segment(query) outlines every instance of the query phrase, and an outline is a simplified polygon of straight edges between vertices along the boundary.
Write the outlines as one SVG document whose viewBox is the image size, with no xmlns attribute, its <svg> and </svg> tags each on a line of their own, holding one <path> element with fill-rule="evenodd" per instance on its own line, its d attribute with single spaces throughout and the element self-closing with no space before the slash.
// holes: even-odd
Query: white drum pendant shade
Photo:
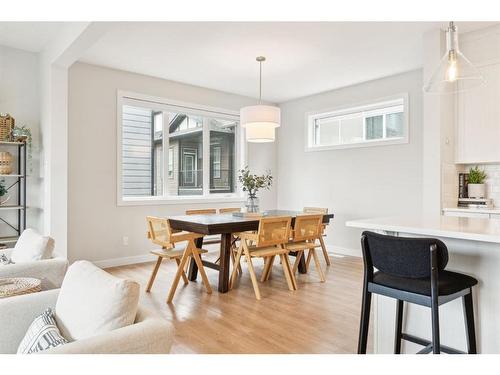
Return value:
<svg viewBox="0 0 500 375">
<path fill-rule="evenodd" d="M 259 143 L 274 142 L 275 138 L 275 127 L 269 126 L 269 123 L 250 123 L 245 126 L 246 137 L 247 141 L 252 142 Z"/>
<path fill-rule="evenodd" d="M 254 105 L 241 108 L 240 113 L 240 120 L 243 127 L 245 127 L 250 124 L 265 124 L 273 129 L 280 126 L 280 108 L 278 107 L 266 105 Z"/>
</svg>

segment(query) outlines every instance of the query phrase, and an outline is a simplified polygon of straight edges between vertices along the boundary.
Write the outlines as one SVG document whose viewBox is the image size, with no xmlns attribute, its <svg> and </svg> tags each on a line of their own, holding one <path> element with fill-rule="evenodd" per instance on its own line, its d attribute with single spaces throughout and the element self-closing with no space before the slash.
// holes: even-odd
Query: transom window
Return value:
<svg viewBox="0 0 500 375">
<path fill-rule="evenodd" d="M 128 95 L 119 96 L 119 158 L 119 194 L 122 202 L 127 201 L 159 199 L 172 199 L 239 196 L 236 189 L 236 170 L 242 167 L 241 152 L 242 143 L 239 136 L 239 118 L 237 113 L 198 108 L 194 105 L 178 104 L 132 97 Z"/>
<path fill-rule="evenodd" d="M 373 146 L 408 142 L 407 99 L 407 94 L 397 98 L 340 110 L 309 114 L 307 120 L 307 140 L 306 151 L 318 150 Z"/>
</svg>

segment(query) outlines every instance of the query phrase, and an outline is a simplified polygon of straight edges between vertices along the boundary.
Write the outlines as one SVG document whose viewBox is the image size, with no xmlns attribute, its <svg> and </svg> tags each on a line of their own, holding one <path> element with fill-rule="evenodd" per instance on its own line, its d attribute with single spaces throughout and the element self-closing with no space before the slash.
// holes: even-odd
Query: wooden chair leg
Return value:
<svg viewBox="0 0 500 375">
<path fill-rule="evenodd" d="M 238 262 L 238 265 L 235 260 L 236 260 L 236 258 L 235 251 L 237 254 L 237 250 L 236 252 L 233 244 L 231 247 L 230 254 L 233 267 L 235 267 L 237 268 L 237 272 L 238 274 L 242 274 L 242 271 L 241 266 Z"/>
<path fill-rule="evenodd" d="M 314 259 L 316 270 L 321 281 L 321 282 L 325 282 L 325 277 L 319 261 L 319 259 L 315 249 L 314 248 L 309 250 L 309 254 L 311 254 L 311 252 Z"/>
<path fill-rule="evenodd" d="M 267 274 L 268 274 L 271 263 L 271 260 L 272 256 L 268 256 L 270 257 L 265 257 L 264 262 L 264 266 L 262 274 L 260 280 L 261 282 L 265 282 L 266 280 Z"/>
<path fill-rule="evenodd" d="M 473 307 L 472 288 L 469 293 L 463 297 L 464 318 L 466 327 L 467 344 L 468 350 L 468 354 L 477 354 L 476 340 Z"/>
<path fill-rule="evenodd" d="M 285 255 L 284 254 L 280 254 L 280 258 L 283 270 L 288 286 L 289 290 L 293 291 L 295 290 L 294 285 L 291 279 L 291 272 L 289 268 L 287 267 L 287 263 L 285 259 Z"/>
<path fill-rule="evenodd" d="M 292 266 L 291 266 L 288 254 L 284 254 L 284 257 L 283 257 L 286 266 L 290 275 L 290 276 L 294 290 L 296 290 L 298 289 L 297 282 L 295 276 L 295 275 L 292 271 Z"/>
<path fill-rule="evenodd" d="M 362 304 L 360 323 L 360 326 L 358 344 L 358 354 L 366 354 L 368 336 L 369 326 L 370 313 L 371 301 L 371 293 L 367 291 L 367 286 L 365 283 L 363 291 Z"/>
<path fill-rule="evenodd" d="M 237 267 L 233 267 L 233 269 L 229 282 L 229 289 L 232 289 L 236 280 L 238 269 Z M 241 245 L 240 244 L 235 260 L 235 264 L 239 264 L 242 254 L 243 250 L 243 246 Z"/>
<path fill-rule="evenodd" d="M 394 354 L 401 354 L 402 329 L 404 301 L 402 300 L 397 300 L 396 315 L 395 333 L 394 350 Z"/>
<path fill-rule="evenodd" d="M 295 275 L 297 273 L 299 264 L 301 259 L 304 255 L 304 251 L 298 251 L 296 255 L 296 258 L 293 267 L 293 274 Z"/>
<path fill-rule="evenodd" d="M 321 236 L 318 238 L 321 245 L 321 247 L 327 266 L 330 266 L 331 264 L 328 252 L 325 245 L 323 238 L 323 236 Z"/>
<path fill-rule="evenodd" d="M 186 285 L 190 282 L 189 281 L 187 277 L 187 275 L 186 275 L 184 270 L 182 270 L 182 274 L 181 274 L 185 285 Z M 175 258 L 175 261 L 178 267 L 179 267 L 180 263 L 180 259 L 179 258 Z"/>
<path fill-rule="evenodd" d="M 179 280 L 181 276 L 184 271 L 184 267 L 192 253 L 192 248 L 188 245 L 185 251 L 184 252 L 179 265 L 168 295 L 167 299 L 167 303 L 171 303 L 175 294 L 176 289 L 178 285 Z"/>
<path fill-rule="evenodd" d="M 193 241 L 191 240 L 190 239 L 188 246 L 192 246 L 192 256 L 194 260 L 198 267 L 198 270 L 202 278 L 202 280 L 205 286 L 207 293 L 209 294 L 213 293 L 207 276 L 202 262 L 197 249 Z"/>
<path fill-rule="evenodd" d="M 313 253 L 309 252 L 307 257 L 306 260 L 305 264 L 306 266 L 306 272 L 310 271 L 309 270 L 310 264 L 312 258 L 312 254 Z"/>
<path fill-rule="evenodd" d="M 273 264 L 274 266 L 274 261 L 276 256 L 274 254 L 271 258 L 268 271 L 266 275 L 265 281 L 268 281 L 270 278 L 272 274 Z"/>
<path fill-rule="evenodd" d="M 244 248 L 245 258 L 247 259 L 248 267 L 255 294 L 257 300 L 260 300 L 261 298 L 260 290 L 254 270 L 251 258 L 249 251 L 245 246 Z"/>
<path fill-rule="evenodd" d="M 158 258 L 151 275 L 149 281 L 147 285 L 146 292 L 150 292 L 151 289 L 157 274 L 159 268 L 161 264 L 163 259 L 162 257 L 158 256 Z"/>
</svg>

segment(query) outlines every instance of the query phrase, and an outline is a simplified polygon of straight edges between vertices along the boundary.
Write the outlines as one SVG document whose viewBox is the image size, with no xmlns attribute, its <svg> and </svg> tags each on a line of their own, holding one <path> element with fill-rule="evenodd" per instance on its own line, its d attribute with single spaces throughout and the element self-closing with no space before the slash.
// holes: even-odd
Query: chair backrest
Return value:
<svg viewBox="0 0 500 375">
<path fill-rule="evenodd" d="M 362 244 L 365 267 L 377 268 L 380 271 L 391 275 L 410 278 L 420 278 L 429 277 L 431 273 L 431 253 L 430 249 L 432 245 L 436 245 L 437 249 L 438 270 L 442 270 L 446 267 L 448 260 L 448 251 L 446 246 L 441 240 L 430 238 L 412 238 L 398 237 L 380 234 L 368 231 L 362 233 Z"/>
<path fill-rule="evenodd" d="M 174 246 L 171 240 L 172 228 L 171 230 L 169 219 L 147 216 L 146 218 L 148 229 L 148 237 L 152 242 L 165 248 L 173 248 Z"/>
<path fill-rule="evenodd" d="M 219 213 L 228 213 L 237 212 L 241 212 L 241 208 L 237 207 L 233 207 L 231 208 L 221 208 L 219 209 Z"/>
<path fill-rule="evenodd" d="M 191 210 L 186 210 L 185 214 L 188 215 L 194 215 L 211 214 L 216 214 L 218 210 L 214 209 L 189 209 Z"/>
<path fill-rule="evenodd" d="M 293 231 L 293 241 L 300 241 L 313 240 L 317 238 L 321 235 L 322 231 L 322 225 L 323 215 L 321 214 L 311 215 L 298 215 L 295 219 Z"/>
<path fill-rule="evenodd" d="M 303 210 L 304 213 L 310 213 L 312 214 L 317 213 L 328 214 L 328 208 L 312 207 L 304 207 Z"/>
<path fill-rule="evenodd" d="M 260 247 L 267 246 L 271 246 L 288 243 L 290 231 L 291 221 L 291 217 L 281 216 L 283 217 L 271 217 L 261 218 L 259 222 L 259 226 L 257 234 L 258 239 L 257 240 L 256 246 Z"/>
</svg>

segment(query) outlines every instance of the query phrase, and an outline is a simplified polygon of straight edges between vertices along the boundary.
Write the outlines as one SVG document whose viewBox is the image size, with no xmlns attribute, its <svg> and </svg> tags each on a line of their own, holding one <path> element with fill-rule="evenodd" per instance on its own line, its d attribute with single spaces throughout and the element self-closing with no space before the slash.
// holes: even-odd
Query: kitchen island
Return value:
<svg viewBox="0 0 500 375">
<path fill-rule="evenodd" d="M 392 235 L 410 237 L 431 237 L 440 239 L 447 245 L 450 257 L 447 269 L 468 274 L 478 279 L 479 283 L 473 290 L 476 327 L 476 336 L 479 353 L 500 353 L 500 220 L 492 219 L 439 216 L 416 216 L 405 217 L 387 217 L 347 221 L 346 226 Z M 393 352 L 396 300 L 374 294 L 373 313 L 370 324 L 374 334 L 374 352 L 379 353 L 389 353 Z M 440 307 L 440 322 L 441 344 L 461 350 L 466 350 L 466 341 L 464 321 L 461 298 Z M 431 320 L 430 309 L 405 303 L 403 332 L 430 339 L 431 333 Z M 416 353 L 422 347 L 403 341 L 402 352 Z"/>
</svg>

